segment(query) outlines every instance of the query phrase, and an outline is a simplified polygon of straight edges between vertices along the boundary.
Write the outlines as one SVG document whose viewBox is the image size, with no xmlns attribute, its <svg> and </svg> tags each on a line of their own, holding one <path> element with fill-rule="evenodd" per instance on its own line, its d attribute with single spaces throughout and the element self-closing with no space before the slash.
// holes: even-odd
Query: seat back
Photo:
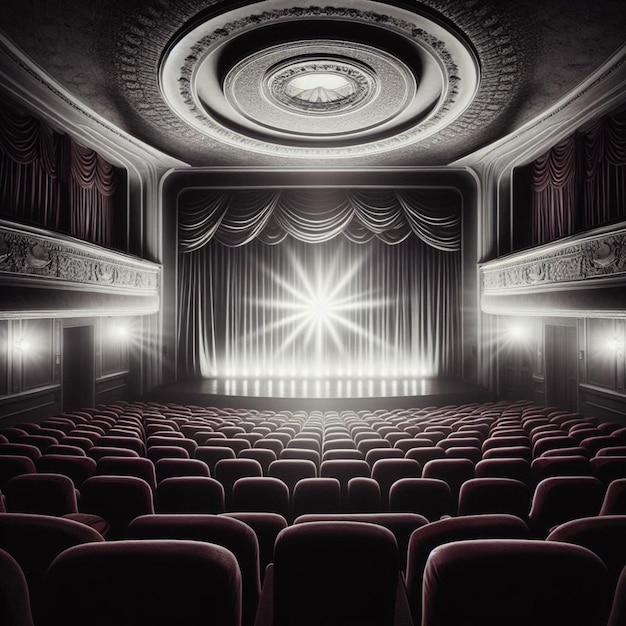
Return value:
<svg viewBox="0 0 626 626">
<path fill-rule="evenodd" d="M 84 482 L 81 490 L 80 507 L 81 512 L 99 516 L 108 522 L 110 528 L 106 539 L 118 539 L 122 537 L 130 521 L 140 515 L 154 513 L 153 496 L 152 490 L 145 480 L 134 476 L 123 476 L 103 475 L 101 476 L 93 476 Z"/>
<path fill-rule="evenodd" d="M 449 626 L 453 624 L 479 624 L 483 626 L 551 626 L 558 624 L 573 626 L 605 626 L 610 606 L 610 596 L 607 568 L 596 555 L 582 547 L 562 543 L 531 540 L 501 539 L 482 539 L 456 542 L 441 546 L 430 554 L 425 568 L 423 593 L 424 601 L 422 626 Z"/>
<path fill-rule="evenodd" d="M 5 626 L 33 626 L 33 621 L 30 604 L 28 585 L 24 574 L 16 560 L 7 552 L 0 548 L 0 622 Z"/>
<path fill-rule="evenodd" d="M 232 552 L 236 558 L 242 575 L 242 597 L 243 601 L 242 622 L 243 626 L 253 626 L 260 594 L 259 544 L 254 530 L 243 521 L 219 515 L 157 514 L 144 516 L 135 519 L 129 524 L 126 534 L 127 539 L 180 539 L 200 541 L 220 545 Z"/>
<path fill-rule="evenodd" d="M 0 515 L 0 549 L 5 550 L 18 562 L 27 580 L 33 617 L 36 623 L 42 623 L 45 617 L 43 603 L 44 581 L 47 570 L 56 557 L 69 547 L 85 543 L 104 541 L 103 537 L 95 530 L 88 525 L 64 518 L 44 515 L 14 513 L 7 515 Z"/>
<path fill-rule="evenodd" d="M 527 524 L 519 518 L 509 515 L 492 515 L 483 515 L 448 518 L 433 522 L 413 532 L 409 541 L 407 555 L 406 588 L 414 624 L 421 624 L 422 614 L 422 594 L 424 570 L 429 556 L 433 550 L 446 543 L 463 540 L 472 540 L 488 538 L 527 538 L 530 534 Z"/>
<path fill-rule="evenodd" d="M 405 478 L 397 480 L 391 487 L 389 494 L 389 512 L 408 512 L 423 515 L 430 521 L 434 521 L 445 515 L 451 515 L 453 511 L 451 490 L 448 484 L 443 480 L 431 478 Z"/>
<path fill-rule="evenodd" d="M 224 488 L 217 480 L 204 476 L 169 477 L 161 481 L 157 486 L 155 502 L 155 508 L 157 513 L 197 513 L 216 514 L 224 512 L 225 506 Z"/>
<path fill-rule="evenodd" d="M 228 549 L 213 544 L 184 540 L 124 540 L 111 542 L 86 544 L 68 549 L 53 562 L 46 577 L 47 597 L 47 612 L 51 623 L 67 626 L 103 626 L 112 624 L 134 626 L 171 626 L 176 623 L 191 626 L 205 626 L 208 622 L 225 626 L 240 626 L 242 590 L 240 570 L 235 556 Z"/>
<path fill-rule="evenodd" d="M 310 522 L 289 527 L 281 532 L 276 541 L 273 571 L 273 625 L 278 626 L 297 624 L 301 626 L 344 626 L 348 624 L 392 626 L 394 622 L 399 564 L 398 548 L 392 532 L 373 523 L 339 522 Z"/>
<path fill-rule="evenodd" d="M 69 477 L 60 474 L 44 473 L 18 475 L 7 483 L 4 494 L 7 501 L 7 508 L 8 512 L 30 513 L 57 516 L 78 512 L 76 490 L 72 481 Z"/>
</svg>

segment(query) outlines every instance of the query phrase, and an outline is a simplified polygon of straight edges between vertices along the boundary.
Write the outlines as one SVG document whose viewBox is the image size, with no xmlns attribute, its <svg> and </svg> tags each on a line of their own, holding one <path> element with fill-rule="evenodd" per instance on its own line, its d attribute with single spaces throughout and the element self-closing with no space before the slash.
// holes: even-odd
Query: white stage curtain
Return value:
<svg viewBox="0 0 626 626">
<path fill-rule="evenodd" d="M 389 377 L 458 375 L 460 358 L 460 197 L 452 191 L 310 189 L 195 191 L 182 195 L 179 206 L 179 362 L 182 376 L 311 377 Z"/>
</svg>

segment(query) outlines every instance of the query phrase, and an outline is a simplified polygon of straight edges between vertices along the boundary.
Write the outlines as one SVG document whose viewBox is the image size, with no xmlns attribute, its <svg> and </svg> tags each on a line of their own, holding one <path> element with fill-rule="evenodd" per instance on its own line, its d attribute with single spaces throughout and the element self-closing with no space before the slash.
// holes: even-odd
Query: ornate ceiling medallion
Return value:
<svg viewBox="0 0 626 626">
<path fill-rule="evenodd" d="M 379 3 L 362 0 L 358 9 L 332 4 L 322 7 L 302 6 L 297 0 L 265 1 L 229 11 L 188 26 L 171 44 L 162 57 L 159 76 L 162 96 L 171 109 L 193 128 L 215 139 L 257 152 L 307 158 L 337 157 L 373 154 L 416 142 L 437 132 L 452 122 L 471 104 L 479 83 L 478 65 L 472 50 L 460 37 L 426 15 L 387 5 L 388 14 L 378 14 Z"/>
<path fill-rule="evenodd" d="M 302 112 L 328 114 L 353 109 L 367 102 L 376 95 L 377 82 L 373 70 L 364 66 L 360 67 L 346 58 L 314 58 L 288 63 L 272 69 L 264 79 L 264 92 L 266 96 L 289 109 L 295 109 Z"/>
</svg>

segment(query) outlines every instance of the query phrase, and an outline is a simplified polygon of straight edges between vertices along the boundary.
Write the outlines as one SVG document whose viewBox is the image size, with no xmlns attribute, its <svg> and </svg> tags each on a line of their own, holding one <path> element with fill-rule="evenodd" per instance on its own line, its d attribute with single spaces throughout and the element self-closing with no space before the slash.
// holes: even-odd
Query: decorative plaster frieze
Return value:
<svg viewBox="0 0 626 626">
<path fill-rule="evenodd" d="M 0 285 L 3 279 L 22 279 L 26 282 L 49 281 L 80 286 L 84 289 L 120 293 L 127 292 L 133 295 L 154 295 L 159 293 L 160 285 L 160 266 L 154 263 L 134 258 L 118 252 L 75 240 L 57 237 L 42 232 L 0 222 Z"/>
<path fill-rule="evenodd" d="M 611 279 L 626 279 L 626 224 L 622 224 L 609 230 L 605 229 L 588 234 L 543 246 L 480 265 L 481 288 L 484 295 L 503 295 L 541 290 L 552 290 L 570 287 L 575 289 L 588 287 L 590 282 Z"/>
</svg>

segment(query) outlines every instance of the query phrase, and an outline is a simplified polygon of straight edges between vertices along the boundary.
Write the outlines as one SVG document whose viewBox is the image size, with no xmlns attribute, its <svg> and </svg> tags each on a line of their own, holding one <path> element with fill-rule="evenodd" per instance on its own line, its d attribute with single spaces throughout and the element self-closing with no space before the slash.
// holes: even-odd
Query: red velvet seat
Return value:
<svg viewBox="0 0 626 626">
<path fill-rule="evenodd" d="M 529 528 L 523 520 L 511 515 L 479 515 L 454 518 L 449 518 L 433 522 L 413 532 L 409 541 L 407 554 L 406 587 L 414 623 L 421 624 L 422 612 L 422 595 L 424 570 L 428 559 L 432 551 L 445 543 L 462 540 L 492 538 L 527 538 L 530 534 Z"/>
<path fill-rule="evenodd" d="M 607 568 L 595 554 L 579 546 L 553 542 L 507 539 L 481 539 L 468 541 L 458 541 L 441 546 L 430 554 L 424 574 L 422 626 L 450 626 L 454 624 L 479 624 L 483 626 L 553 626 L 557 624 L 571 626 L 605 626 L 611 602 Z"/>
<path fill-rule="evenodd" d="M 50 565 L 58 555 L 71 546 L 93 542 L 103 542 L 104 538 L 94 529 L 82 523 L 68 519 L 44 515 L 13 513 L 0 516 L 0 549 L 5 550 L 15 558 L 25 575 L 28 585 L 33 616 L 36 624 L 45 624 L 43 601 L 45 575 Z"/>
<path fill-rule="evenodd" d="M 296 484 L 292 496 L 292 516 L 295 517 L 306 514 L 323 513 L 339 513 L 341 508 L 341 487 L 338 479 L 329 477 L 323 478 L 307 478 L 299 480 Z"/>
<path fill-rule="evenodd" d="M 93 476 L 84 482 L 81 490 L 80 505 L 80 512 L 99 516 L 108 522 L 110 527 L 106 539 L 118 539 L 122 537 L 130 521 L 140 515 L 154 513 L 153 494 L 149 484 L 142 479 L 134 476 L 108 476 Z"/>
<path fill-rule="evenodd" d="M 199 513 L 216 514 L 224 512 L 225 508 L 224 487 L 215 479 L 203 476 L 184 476 L 167 478 L 158 483 L 155 498 L 155 509 L 157 513 Z"/>
<path fill-rule="evenodd" d="M 187 626 L 205 626 L 209 623 L 224 626 L 240 626 L 242 593 L 240 568 L 235 557 L 228 549 L 214 544 L 184 540 L 125 540 L 112 542 L 86 544 L 68 549 L 59 556 L 51 566 L 46 577 L 47 595 L 47 613 L 51 624 L 62 624 L 66 626 L 101 626 L 124 623 L 136 626 L 171 626 L 178 623 Z"/>
<path fill-rule="evenodd" d="M 252 477 L 261 477 L 263 473 L 261 464 L 254 459 L 236 458 L 234 459 L 223 459 L 218 461 L 215 466 L 214 478 L 220 482 L 224 488 L 225 500 L 225 510 L 232 510 L 232 489 L 235 482 L 241 478 Z"/>
<path fill-rule="evenodd" d="M 30 603 L 30 596 L 27 581 L 21 568 L 15 559 L 7 552 L 0 548 L 0 622 L 5 626 L 33 626 L 33 620 Z"/>
<path fill-rule="evenodd" d="M 617 479 L 611 482 L 607 488 L 599 514 L 600 515 L 626 515 L 626 478 L 622 479 Z"/>
<path fill-rule="evenodd" d="M 145 458 L 123 457 L 103 457 L 97 463 L 95 475 L 134 476 L 143 479 L 150 487 L 154 491 L 156 488 L 156 476 L 154 464 L 150 459 Z"/>
<path fill-rule="evenodd" d="M 554 527 L 569 520 L 596 515 L 600 511 L 605 494 L 605 487 L 597 478 L 582 476 L 560 476 L 545 479 L 538 484 L 533 496 L 529 518 L 530 525 L 535 535 L 540 538 L 545 538 Z"/>
<path fill-rule="evenodd" d="M 242 626 L 253 626 L 260 596 L 260 580 L 259 547 L 257 536 L 252 528 L 240 520 L 220 515 L 158 514 L 137 517 L 129 524 L 126 534 L 126 539 L 181 539 L 199 541 L 220 545 L 233 553 L 238 562 L 242 578 Z"/>
<path fill-rule="evenodd" d="M 394 536 L 389 530 L 373 524 L 337 521 L 333 522 L 310 522 L 288 527 L 280 533 L 276 541 L 274 563 L 268 567 L 256 626 L 285 626 L 289 625 L 308 626 L 344 626 L 349 623 L 364 626 L 390 626 L 400 622 L 403 605 L 405 615 L 408 610 L 401 583 L 398 549 Z M 398 602 L 398 598 L 404 598 L 404 603 Z"/>
<path fill-rule="evenodd" d="M 80 489 L 84 481 L 95 473 L 96 469 L 96 463 L 93 459 L 86 456 L 73 456 L 45 453 L 37 462 L 37 471 L 43 473 L 52 473 L 61 474 L 69 477 L 72 481 L 77 489 Z"/>
<path fill-rule="evenodd" d="M 389 492 L 389 512 L 405 512 L 423 515 L 430 521 L 435 521 L 446 515 L 451 515 L 453 511 L 453 504 L 451 491 L 449 486 L 445 481 L 432 478 L 402 478 L 393 483 Z"/>
<path fill-rule="evenodd" d="M 73 482 L 69 477 L 59 474 L 37 473 L 17 476 L 6 484 L 4 493 L 7 503 L 7 510 L 11 513 L 26 513 L 59 516 L 78 512 L 77 495 Z"/>
<path fill-rule="evenodd" d="M 532 494 L 530 488 L 524 483 L 517 480 L 505 478 L 475 478 L 466 481 L 461 485 L 458 504 L 458 515 L 503 514 L 514 515 L 524 520 L 528 519 Z"/>
</svg>

